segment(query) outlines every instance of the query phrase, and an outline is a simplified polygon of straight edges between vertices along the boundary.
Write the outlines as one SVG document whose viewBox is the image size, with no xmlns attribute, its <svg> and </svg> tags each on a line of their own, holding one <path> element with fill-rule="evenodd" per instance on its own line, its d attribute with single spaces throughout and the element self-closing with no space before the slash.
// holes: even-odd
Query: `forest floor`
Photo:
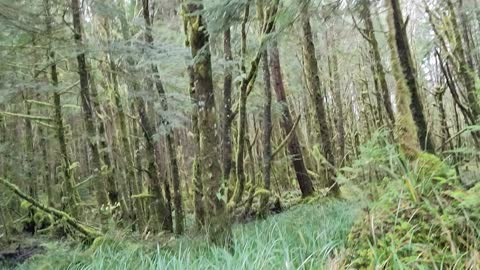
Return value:
<svg viewBox="0 0 480 270">
<path fill-rule="evenodd" d="M 263 220 L 258 220 L 244 224 L 238 224 L 234 226 L 233 247 L 234 252 L 230 252 L 223 248 L 208 245 L 203 236 L 188 234 L 161 246 L 150 241 L 145 242 L 114 238 L 103 243 L 87 249 L 64 242 L 48 242 L 41 245 L 46 249 L 46 253 L 34 256 L 23 264 L 17 265 L 17 269 L 103 269 L 121 270 L 126 269 L 250 269 L 335 269 L 342 256 L 341 251 L 344 246 L 349 232 L 360 211 L 361 203 L 349 199 L 339 200 L 323 200 L 297 205 L 280 214 L 271 216 Z"/>
</svg>

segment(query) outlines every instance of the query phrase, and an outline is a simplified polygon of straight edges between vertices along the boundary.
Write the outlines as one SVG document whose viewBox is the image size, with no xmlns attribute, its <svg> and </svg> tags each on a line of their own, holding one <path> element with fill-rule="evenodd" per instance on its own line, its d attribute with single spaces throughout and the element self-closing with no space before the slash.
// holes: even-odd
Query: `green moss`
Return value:
<svg viewBox="0 0 480 270">
<path fill-rule="evenodd" d="M 43 229 L 48 227 L 55 222 L 52 216 L 50 215 L 40 211 L 36 211 L 33 217 L 33 220 L 37 229 Z"/>
<path fill-rule="evenodd" d="M 465 190 L 461 185 L 450 166 L 434 155 L 423 153 L 419 153 L 416 160 L 409 165 L 409 171 L 405 177 L 408 181 L 398 180 L 392 181 L 387 189 L 378 201 L 374 202 L 366 215 L 359 221 L 354 226 L 348 238 L 349 255 L 347 263 L 355 269 L 374 269 L 379 267 L 383 269 L 433 269 L 437 268 L 448 269 L 468 269 L 474 262 L 479 264 L 476 251 L 480 246 L 478 227 L 480 223 L 480 185 L 469 190 Z M 411 190 L 405 183 L 411 183 L 416 196 L 411 196 Z"/>
<path fill-rule="evenodd" d="M 415 162 L 417 166 L 419 178 L 424 179 L 429 179 L 438 177 L 447 178 L 451 178 L 455 177 L 455 173 L 454 169 L 449 166 L 438 157 L 435 155 L 424 152 L 420 152 L 417 156 L 417 158 Z"/>
</svg>

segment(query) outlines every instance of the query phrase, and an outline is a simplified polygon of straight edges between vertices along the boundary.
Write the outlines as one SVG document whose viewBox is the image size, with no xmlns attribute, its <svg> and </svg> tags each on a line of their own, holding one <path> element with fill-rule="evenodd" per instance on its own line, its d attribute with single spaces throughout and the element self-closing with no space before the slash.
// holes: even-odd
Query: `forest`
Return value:
<svg viewBox="0 0 480 270">
<path fill-rule="evenodd" d="M 420 269 L 480 269 L 480 0 L 0 0 L 0 269 Z"/>
</svg>

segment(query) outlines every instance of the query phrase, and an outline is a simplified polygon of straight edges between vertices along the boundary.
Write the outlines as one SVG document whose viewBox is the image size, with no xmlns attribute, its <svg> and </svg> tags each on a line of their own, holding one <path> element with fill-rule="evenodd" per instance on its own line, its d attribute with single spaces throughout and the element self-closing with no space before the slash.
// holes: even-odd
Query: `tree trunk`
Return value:
<svg viewBox="0 0 480 270">
<path fill-rule="evenodd" d="M 272 79 L 277 101 L 278 101 L 281 107 L 282 117 L 280 123 L 285 137 L 291 131 L 294 125 L 293 121 L 287 102 L 285 88 L 282 75 L 278 45 L 274 42 L 271 46 L 270 56 L 271 73 Z M 295 172 L 296 178 L 303 196 L 304 197 L 312 195 L 314 191 L 312 181 L 306 168 L 300 143 L 296 131 L 293 131 L 287 146 L 287 149 Z"/>
<path fill-rule="evenodd" d="M 317 64 L 317 58 L 315 54 L 315 44 L 314 46 L 312 31 L 309 19 L 308 8 L 304 7 L 302 19 L 304 64 L 305 64 L 306 77 L 307 85 L 313 96 L 316 117 L 319 124 L 321 142 L 323 153 L 328 163 L 326 169 L 327 172 L 326 187 L 331 189 L 331 190 L 335 195 L 339 193 L 339 187 L 335 180 L 336 176 L 335 167 L 335 158 L 331 143 L 331 131 L 330 133 L 325 107 L 325 103 L 320 82 L 318 65 Z M 305 193 L 313 193 L 313 186 L 307 186 Z"/>
<path fill-rule="evenodd" d="M 91 98 L 94 112 L 99 116 L 97 122 L 97 128 L 99 144 L 99 152 L 101 155 L 101 160 L 103 161 L 102 168 L 100 172 L 102 176 L 105 179 L 107 195 L 111 205 L 116 205 L 119 201 L 119 194 L 117 184 L 114 178 L 114 171 L 115 169 L 112 165 L 112 161 L 110 157 L 105 126 L 106 122 L 102 120 L 105 119 L 106 115 L 104 115 L 104 109 L 102 105 L 100 105 L 98 95 L 97 86 L 93 76 L 92 77 L 91 73 L 88 73 L 91 92 Z M 125 210 L 124 205 L 121 209 Z"/>
<path fill-rule="evenodd" d="M 170 164 L 170 174 L 172 178 L 175 213 L 175 233 L 182 234 L 184 230 L 184 216 L 182 203 L 180 178 L 176 153 L 176 146 L 173 137 L 173 131 L 168 122 L 161 114 L 160 116 L 160 121 L 167 131 L 165 135 Z M 155 79 L 155 85 L 160 97 L 161 110 L 165 111 L 169 110 L 168 109 L 165 90 L 156 65 L 151 65 L 151 69 Z M 149 46 L 153 46 L 153 36 L 151 32 L 151 20 L 149 6 L 149 0 L 143 0 L 143 14 L 146 26 L 145 37 L 146 41 Z M 169 193 L 166 197 L 170 196 Z"/>
<path fill-rule="evenodd" d="M 165 230 L 172 231 L 172 226 L 162 189 L 161 183 L 157 167 L 155 155 L 155 144 L 153 140 L 154 129 L 147 114 L 145 101 L 140 97 L 136 97 L 136 103 L 140 120 L 140 124 L 144 135 L 146 145 L 145 146 L 145 152 L 148 165 L 147 169 L 147 173 L 150 179 L 149 186 L 153 196 L 150 200 L 150 209 L 153 215 L 154 228 L 159 227 Z M 139 89 L 137 85 L 135 89 L 138 93 Z"/>
<path fill-rule="evenodd" d="M 224 196 L 222 189 L 222 175 L 220 161 L 220 155 L 218 147 L 219 140 L 216 127 L 217 117 L 215 109 L 215 103 L 212 73 L 211 56 L 209 46 L 209 36 L 202 16 L 197 13 L 203 10 L 203 4 L 187 3 L 183 5 L 186 14 L 185 19 L 190 31 L 188 39 L 194 61 L 193 66 L 193 73 L 195 92 L 197 97 L 198 119 L 200 150 L 200 160 L 203 170 L 203 176 L 204 198 L 206 214 L 206 226 L 208 229 L 209 240 L 219 244 L 230 243 L 231 230 L 226 210 L 226 204 L 222 197 Z"/>
<path fill-rule="evenodd" d="M 127 118 L 127 109 L 123 106 L 119 90 L 117 75 L 117 68 L 110 54 L 109 56 L 109 63 L 111 71 L 111 78 L 113 85 L 114 99 L 117 110 L 119 124 L 121 133 L 120 137 L 123 150 L 125 154 L 127 182 L 133 194 L 128 194 L 131 196 L 140 194 L 142 190 L 141 180 L 137 182 L 137 177 L 142 180 L 141 173 L 137 174 L 135 173 L 137 165 L 135 158 L 135 154 L 132 149 Z M 133 199 L 133 207 L 136 209 L 131 209 L 131 215 L 136 219 L 139 232 L 145 227 L 146 219 L 142 200 L 137 199 Z M 124 40 L 126 41 L 130 39 L 128 24 L 125 17 L 121 16 L 121 30 Z M 134 65 L 133 57 L 129 56 L 127 58 L 128 70 L 131 70 Z M 129 90 L 134 90 L 131 82 L 128 85 Z M 134 136 L 138 135 L 133 131 Z M 132 103 L 131 108 L 135 107 Z M 121 8 L 124 8 L 123 3 Z M 134 122 L 133 125 L 137 126 Z M 111 34 L 108 31 L 107 34 Z M 136 111 L 133 108 L 132 111 Z"/>
<path fill-rule="evenodd" d="M 63 181 L 61 194 L 67 198 L 65 205 L 61 206 L 63 210 L 67 209 L 72 216 L 75 217 L 79 214 L 79 210 L 77 206 L 80 197 L 74 187 L 75 183 L 71 173 L 71 163 L 67 148 L 67 144 L 65 136 L 65 129 L 63 121 L 62 107 L 61 102 L 61 97 L 58 88 L 53 94 L 54 114 L 55 132 L 60 151 L 62 168 L 64 180 Z M 51 48 L 48 54 L 48 61 L 51 63 L 50 70 L 51 81 L 54 88 L 58 87 L 58 76 L 55 53 Z M 52 17 L 50 13 L 51 8 L 49 0 L 45 0 L 46 8 L 46 23 L 47 33 L 51 36 L 52 26 Z M 51 187 L 47 187 L 47 191 L 52 188 L 53 183 L 50 183 Z M 52 199 L 53 194 L 48 194 L 49 199 Z M 54 201 L 50 201 L 48 205 L 53 205 Z"/>
<path fill-rule="evenodd" d="M 25 157 L 24 170 L 26 174 L 26 182 L 27 180 L 26 186 L 28 190 L 29 195 L 34 198 L 38 198 L 37 195 L 37 182 L 36 184 L 37 178 L 37 170 L 34 158 L 35 154 L 34 153 L 33 130 L 31 119 L 25 117 Z M 24 102 L 27 116 L 31 116 L 31 104 L 27 102 L 28 98 L 28 90 L 24 94 Z"/>
<path fill-rule="evenodd" d="M 83 42 L 82 17 L 79 0 L 72 0 L 71 5 L 73 17 L 73 24 L 75 33 L 74 37 L 78 50 L 77 55 L 78 71 L 80 79 L 80 93 L 85 125 L 86 127 L 88 139 L 88 144 L 91 151 L 92 158 L 93 176 L 94 178 L 96 198 L 98 206 L 101 207 L 108 204 L 108 200 L 105 188 L 105 184 L 103 180 L 100 176 L 101 168 L 101 163 L 99 151 L 96 139 L 97 135 L 92 104 L 90 96 L 88 76 L 86 61 L 86 57 L 83 46 Z"/>
<path fill-rule="evenodd" d="M 224 58 L 225 62 L 224 75 L 223 102 L 222 110 L 223 108 L 222 130 L 222 157 L 223 177 L 227 183 L 229 183 L 231 170 L 232 166 L 232 139 L 231 135 L 232 113 L 231 109 L 232 99 L 232 79 L 231 62 L 233 59 L 231 45 L 231 32 L 230 27 L 224 32 Z"/>
<path fill-rule="evenodd" d="M 426 123 L 423 114 L 423 108 L 418 106 L 420 101 L 416 85 L 416 79 L 414 73 L 409 47 L 406 41 L 405 30 L 399 4 L 397 0 L 387 0 L 389 10 L 388 19 L 389 33 L 388 37 L 392 60 L 393 73 L 397 84 L 397 108 L 396 129 L 397 137 L 401 149 L 408 158 L 416 158 L 420 148 L 420 142 L 428 142 L 426 131 Z M 423 135 L 417 134 L 417 128 L 421 130 L 423 124 Z M 416 100 L 416 106 L 412 104 L 412 98 Z"/>
<path fill-rule="evenodd" d="M 368 42 L 370 46 L 370 55 L 373 59 L 372 70 L 374 73 L 374 78 L 376 90 L 377 93 L 381 94 L 382 99 L 384 108 L 388 118 L 390 125 L 393 125 L 395 121 L 393 109 L 392 104 L 390 99 L 390 95 L 386 80 L 385 72 L 383 66 L 378 44 L 377 40 L 375 36 L 373 24 L 371 16 L 370 7 L 370 0 L 362 0 L 362 9 L 361 13 L 364 20 L 365 28 L 365 34 L 368 39 Z"/>
<path fill-rule="evenodd" d="M 462 80 L 467 93 L 467 100 L 475 120 L 475 124 L 479 122 L 480 112 L 480 104 L 478 101 L 477 92 L 475 84 L 475 78 L 474 71 L 473 67 L 468 59 L 464 48 L 464 44 L 457 21 L 457 16 L 453 4 L 451 0 L 447 0 L 447 5 L 450 12 L 451 28 L 453 32 L 453 40 L 451 42 L 454 46 L 453 52 L 458 62 L 458 68 L 457 66 L 458 73 Z"/>
<path fill-rule="evenodd" d="M 271 77 L 269 63 L 268 45 L 262 55 L 262 65 L 263 71 L 264 93 L 263 116 L 262 122 L 263 126 L 263 134 L 262 138 L 263 150 L 263 159 L 262 161 L 263 165 L 263 188 L 269 192 L 271 189 L 271 178 L 272 156 L 271 135 L 272 137 L 272 102 Z M 269 197 L 268 193 L 261 196 L 259 215 L 264 215 L 266 214 Z M 263 22 L 264 18 L 264 1 L 257 1 L 257 11 L 260 21 Z M 253 183 L 256 174 L 253 174 L 252 179 L 252 187 L 251 191 L 254 192 Z M 254 169 L 253 162 L 253 156 L 250 149 L 250 157 L 252 160 L 252 166 Z M 249 202 L 247 209 L 249 209 L 252 201 L 253 201 L 253 195 L 252 198 Z M 248 210 L 244 212 L 248 215 Z"/>
<path fill-rule="evenodd" d="M 415 67 L 408 40 L 406 30 L 406 25 L 403 20 L 400 4 L 398 0 L 388 0 L 388 4 L 390 9 L 389 13 L 390 13 L 389 31 L 393 38 L 396 54 L 395 58 L 399 61 L 399 63 L 404 81 L 410 93 L 410 109 L 417 128 L 417 134 L 421 149 L 433 153 L 435 152 L 433 141 L 429 132 L 419 89 Z"/>
<path fill-rule="evenodd" d="M 335 103 L 336 111 L 336 121 L 335 121 L 337 133 L 337 154 L 338 158 L 336 163 L 339 167 L 343 167 L 344 162 L 345 158 L 345 135 L 344 120 L 342 98 L 340 82 L 340 78 L 338 70 L 338 60 L 335 50 L 334 52 L 335 42 L 331 48 L 332 50 L 331 55 L 328 57 L 330 78 L 331 81 L 330 86 L 333 97 Z"/>
<path fill-rule="evenodd" d="M 203 190 L 202 173 L 200 161 L 200 138 L 198 122 L 198 98 L 197 94 L 195 90 L 195 81 L 193 67 L 189 65 L 188 70 L 189 80 L 190 96 L 193 104 L 192 119 L 192 131 L 194 139 L 195 154 L 193 164 L 193 180 L 192 178 L 193 185 L 194 209 L 196 224 L 199 229 L 206 225 L 205 220 L 205 210 L 203 194 Z M 227 179 L 224 179 L 224 183 L 228 183 Z"/>
<path fill-rule="evenodd" d="M 435 93 L 435 97 L 439 113 L 441 129 L 441 151 L 444 152 L 453 149 L 453 146 L 451 142 L 448 145 L 447 140 L 451 137 L 448 126 L 446 113 L 443 101 L 443 98 L 445 93 L 445 89 L 443 88 L 439 88 Z"/>
<path fill-rule="evenodd" d="M 237 205 L 241 200 L 244 192 L 246 179 L 245 172 L 245 167 L 244 163 L 246 146 L 246 141 L 247 117 L 247 111 L 248 84 L 251 82 L 244 79 L 241 84 L 240 91 L 239 104 L 238 133 L 237 141 L 238 147 L 236 159 L 236 182 L 233 200 Z M 241 70 L 243 75 L 247 77 L 245 63 L 246 59 L 247 35 L 246 26 L 249 17 L 251 0 L 248 0 L 245 8 L 241 34 L 242 39 L 241 54 Z M 255 68 L 258 69 L 258 62 Z"/>
</svg>

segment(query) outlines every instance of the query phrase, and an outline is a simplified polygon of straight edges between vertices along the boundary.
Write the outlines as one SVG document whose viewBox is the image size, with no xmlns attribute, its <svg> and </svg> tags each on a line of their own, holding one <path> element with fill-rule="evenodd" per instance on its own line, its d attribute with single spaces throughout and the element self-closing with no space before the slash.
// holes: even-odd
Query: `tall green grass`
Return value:
<svg viewBox="0 0 480 270">
<path fill-rule="evenodd" d="M 286 212 L 264 220 L 234 227 L 233 253 L 219 247 L 208 245 L 203 236 L 197 236 L 192 238 L 184 237 L 177 240 L 174 245 L 168 248 L 147 248 L 140 242 L 135 243 L 124 241 L 109 241 L 94 250 L 69 249 L 58 245 L 51 247 L 49 253 L 32 259 L 18 269 L 76 269 L 80 270 L 100 269 L 105 270 L 140 269 L 144 270 L 153 269 L 258 269 L 324 269 L 326 261 L 338 250 L 343 247 L 348 234 L 359 210 L 357 204 L 347 201 L 332 201 L 319 203 L 300 205 Z"/>
</svg>

